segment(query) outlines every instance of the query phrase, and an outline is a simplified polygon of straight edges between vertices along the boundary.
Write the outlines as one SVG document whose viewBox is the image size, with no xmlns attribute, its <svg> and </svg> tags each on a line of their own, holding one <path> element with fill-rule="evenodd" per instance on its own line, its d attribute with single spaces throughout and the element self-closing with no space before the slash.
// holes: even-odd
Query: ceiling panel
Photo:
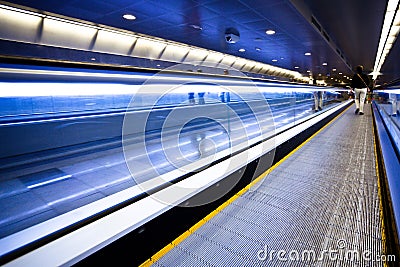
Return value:
<svg viewBox="0 0 400 267">
<path fill-rule="evenodd" d="M 331 38 L 333 38 L 353 66 L 363 65 L 367 72 L 372 72 L 374 64 L 382 27 L 384 14 L 386 9 L 387 0 L 369 0 L 365 1 L 361 0 L 342 1 L 310 0 L 305 0 L 305 2 L 310 9 L 317 17 L 319 21 Z M 383 80 L 392 80 L 400 77 L 400 71 L 392 71 L 399 68 L 400 60 L 400 54 L 393 53 L 387 60 L 381 71 L 384 75 Z"/>
<path fill-rule="evenodd" d="M 372 70 L 383 17 L 387 1 L 365 0 L 303 0 L 171 0 L 167 1 L 151 0 L 132 1 L 128 0 L 65 0 L 61 1 L 45 0 L 13 0 L 9 2 L 46 11 L 110 26 L 163 38 L 250 59 L 300 72 L 306 76 L 309 69 L 314 75 L 333 76 L 340 72 L 349 75 L 352 71 L 351 67 L 362 63 L 368 71 Z M 298 10 L 298 2 L 304 3 L 321 25 L 343 54 L 343 60 L 340 56 L 310 22 L 310 18 L 304 17 Z M 392 79 L 400 77 L 398 61 L 392 52 L 383 69 L 388 74 L 383 79 Z M 225 43 L 224 32 L 232 26 L 241 34 L 239 42 L 232 44 Z M 121 18 L 124 13 L 132 13 L 138 18 L 134 21 L 128 21 Z M 266 29 L 274 29 L 277 34 L 270 36 L 265 34 Z M 312 56 L 305 56 L 304 52 L 311 52 Z M 239 52 L 239 48 L 244 48 L 246 52 Z M 329 66 L 321 66 L 326 61 Z M 396 44 L 398 52 L 399 43 L 397 40 Z M 272 63 L 272 59 L 279 60 Z"/>
</svg>

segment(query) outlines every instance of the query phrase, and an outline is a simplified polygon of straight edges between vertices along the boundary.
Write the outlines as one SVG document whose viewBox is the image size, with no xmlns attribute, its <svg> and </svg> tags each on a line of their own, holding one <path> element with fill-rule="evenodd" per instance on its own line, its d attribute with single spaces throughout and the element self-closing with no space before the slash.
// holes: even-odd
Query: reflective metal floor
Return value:
<svg viewBox="0 0 400 267">
<path fill-rule="evenodd" d="M 354 105 L 341 116 L 280 164 L 255 185 L 209 219 L 202 222 L 200 227 L 195 227 L 167 246 L 164 253 L 157 254 L 144 265 L 163 266 L 383 266 L 381 262 L 376 262 L 383 255 L 380 213 L 380 203 L 375 165 L 371 110 L 367 105 L 365 115 L 354 115 Z"/>
</svg>

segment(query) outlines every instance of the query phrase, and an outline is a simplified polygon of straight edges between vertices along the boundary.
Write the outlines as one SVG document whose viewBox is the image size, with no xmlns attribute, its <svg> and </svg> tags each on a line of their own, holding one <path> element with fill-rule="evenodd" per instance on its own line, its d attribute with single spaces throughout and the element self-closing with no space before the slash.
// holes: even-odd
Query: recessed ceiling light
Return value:
<svg viewBox="0 0 400 267">
<path fill-rule="evenodd" d="M 92 61 L 95 61 L 97 59 L 95 58 L 91 58 Z"/>
<path fill-rule="evenodd" d="M 299 66 L 296 66 L 293 68 L 298 69 L 299 69 Z"/>
<path fill-rule="evenodd" d="M 324 66 L 327 66 L 329 64 L 325 62 L 321 64 Z"/>
<path fill-rule="evenodd" d="M 266 30 L 266 34 L 268 35 L 272 35 L 275 34 L 275 31 L 270 29 L 271 30 Z"/>
<path fill-rule="evenodd" d="M 255 47 L 256 52 L 257 51 L 261 51 L 261 48 L 257 47 Z"/>
<path fill-rule="evenodd" d="M 339 75 L 342 75 L 342 72 L 339 72 Z"/>
<path fill-rule="evenodd" d="M 311 54 L 310 52 L 307 52 L 303 55 L 308 56 L 312 55 Z"/>
<path fill-rule="evenodd" d="M 336 68 L 333 68 L 332 71 L 336 71 Z"/>
<path fill-rule="evenodd" d="M 245 52 L 246 50 L 243 48 L 241 48 L 237 51 L 241 52 Z"/>
<path fill-rule="evenodd" d="M 124 19 L 129 20 L 135 20 L 136 18 L 137 17 L 131 14 L 124 14 L 123 17 Z"/>
<path fill-rule="evenodd" d="M 200 26 L 195 24 L 190 24 L 189 26 L 193 28 L 199 30 L 201 30 L 204 29 Z"/>
<path fill-rule="evenodd" d="M 272 59 L 273 62 L 277 62 L 279 60 L 275 59 Z"/>
</svg>

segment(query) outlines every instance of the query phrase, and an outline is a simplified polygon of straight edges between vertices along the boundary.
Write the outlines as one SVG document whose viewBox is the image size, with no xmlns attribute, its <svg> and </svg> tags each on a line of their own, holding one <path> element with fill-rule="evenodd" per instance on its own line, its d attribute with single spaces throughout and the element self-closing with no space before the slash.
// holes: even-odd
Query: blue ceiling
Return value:
<svg viewBox="0 0 400 267">
<path fill-rule="evenodd" d="M 366 71 L 372 71 L 387 0 L 303 0 L 170 0 L 166 1 L 152 0 L 65 0 L 61 1 L 39 0 L 14 0 L 9 2 L 16 4 L 97 23 L 172 40 L 255 60 L 277 66 L 298 71 L 305 75 L 309 69 L 314 75 L 335 76 L 340 72 L 351 76 L 352 68 L 359 64 L 364 65 Z M 383 69 L 385 73 L 381 80 L 390 80 L 400 77 L 398 55 L 391 53 Z M 225 41 L 224 35 L 227 28 L 234 28 L 240 33 L 240 41 L 231 45 Z M 332 44 L 327 42 L 325 37 L 311 24 L 311 13 L 320 25 Z M 121 17 L 127 13 L 135 15 L 137 19 L 133 21 L 127 21 Z M 276 35 L 268 35 L 264 32 L 268 29 L 276 30 Z M 399 51 L 399 41 L 397 41 L 393 52 Z M 303 13 L 298 10 L 308 10 L 310 14 Z M 304 56 L 305 52 L 311 52 L 311 56 Z M 246 52 L 239 52 L 239 48 L 244 48 Z M 325 61 L 328 66 L 322 66 Z"/>
</svg>

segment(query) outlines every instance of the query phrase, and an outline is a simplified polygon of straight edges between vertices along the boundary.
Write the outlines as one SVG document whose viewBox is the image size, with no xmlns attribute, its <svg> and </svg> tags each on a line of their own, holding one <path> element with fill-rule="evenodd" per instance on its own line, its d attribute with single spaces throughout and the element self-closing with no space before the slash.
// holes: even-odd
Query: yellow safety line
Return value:
<svg viewBox="0 0 400 267">
<path fill-rule="evenodd" d="M 375 162 L 375 169 L 377 177 L 377 182 L 379 201 L 379 211 L 381 224 L 381 228 L 382 244 L 383 255 L 387 255 L 386 240 L 385 229 L 384 216 L 383 211 L 382 194 L 383 194 L 381 186 L 381 178 L 379 174 L 378 162 L 377 145 L 376 139 L 375 136 L 375 127 L 372 127 L 373 133 L 374 148 Z M 388 267 L 388 264 L 385 260 L 383 263 L 384 267 Z M 373 112 L 373 110 L 370 111 Z"/>
<path fill-rule="evenodd" d="M 338 118 L 351 107 L 351 105 L 348 107 L 320 129 L 287 155 L 255 179 L 249 184 L 244 188 L 234 195 L 229 199 L 194 225 L 189 229 L 159 251 L 139 266 L 141 267 L 150 266 L 157 261 L 189 236 L 226 207 L 241 196 L 246 192 L 254 185 L 263 179 L 267 175 L 271 172 L 297 151 L 301 148 L 322 131 L 327 127 L 333 123 Z"/>
</svg>

